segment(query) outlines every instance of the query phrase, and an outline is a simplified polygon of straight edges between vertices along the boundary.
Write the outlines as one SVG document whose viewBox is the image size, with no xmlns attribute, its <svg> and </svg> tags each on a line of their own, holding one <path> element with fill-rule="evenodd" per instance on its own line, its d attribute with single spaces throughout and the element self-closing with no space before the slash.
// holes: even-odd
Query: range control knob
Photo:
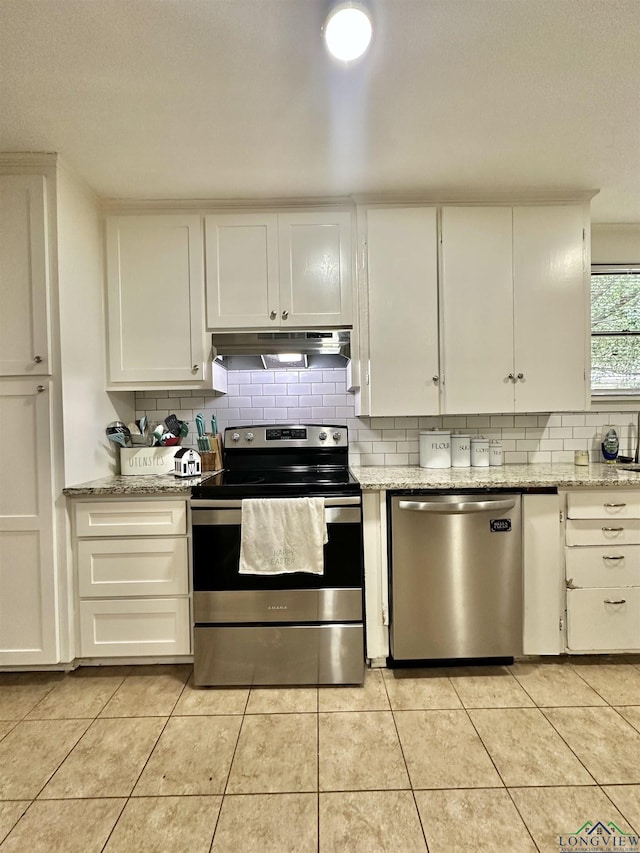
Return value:
<svg viewBox="0 0 640 853">
<path fill-rule="evenodd" d="M 341 432 L 337 431 L 333 433 L 332 437 L 334 441 L 341 441 L 339 440 L 343 437 L 342 436 Z"/>
<path fill-rule="evenodd" d="M 319 440 L 323 441 L 327 439 L 327 434 L 325 431 L 321 431 L 318 436 Z"/>
<path fill-rule="evenodd" d="M 231 437 L 232 439 L 232 441 L 237 442 L 240 440 L 240 435 L 238 432 L 234 432 Z"/>
<path fill-rule="evenodd" d="M 246 440 L 250 442 L 254 440 L 254 435 L 252 432 L 248 432 L 245 436 Z"/>
</svg>

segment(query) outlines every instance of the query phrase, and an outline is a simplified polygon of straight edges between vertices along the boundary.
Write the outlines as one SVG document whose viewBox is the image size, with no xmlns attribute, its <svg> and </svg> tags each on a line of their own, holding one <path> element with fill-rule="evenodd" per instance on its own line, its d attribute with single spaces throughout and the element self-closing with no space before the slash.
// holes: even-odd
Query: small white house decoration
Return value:
<svg viewBox="0 0 640 853">
<path fill-rule="evenodd" d="M 201 475 L 201 458 L 198 452 L 190 448 L 181 448 L 175 453 L 174 460 L 174 475 L 178 477 L 195 477 Z"/>
</svg>

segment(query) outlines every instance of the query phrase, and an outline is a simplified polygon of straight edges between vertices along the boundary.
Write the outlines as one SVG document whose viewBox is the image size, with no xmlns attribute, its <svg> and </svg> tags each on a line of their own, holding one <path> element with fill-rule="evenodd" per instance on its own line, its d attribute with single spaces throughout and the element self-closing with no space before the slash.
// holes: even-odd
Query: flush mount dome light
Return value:
<svg viewBox="0 0 640 853">
<path fill-rule="evenodd" d="M 323 27 L 323 34 L 326 46 L 330 54 L 336 59 L 347 62 L 357 59 L 365 53 L 370 43 L 372 35 L 372 24 L 370 16 L 366 8 L 358 3 L 354 2 L 344 2 L 334 7 L 327 17 Z"/>
</svg>

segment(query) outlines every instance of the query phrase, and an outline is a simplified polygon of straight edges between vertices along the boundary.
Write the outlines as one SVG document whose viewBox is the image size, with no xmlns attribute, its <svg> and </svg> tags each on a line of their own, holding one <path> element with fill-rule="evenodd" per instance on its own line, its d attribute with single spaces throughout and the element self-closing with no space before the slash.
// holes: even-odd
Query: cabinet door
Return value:
<svg viewBox="0 0 640 853">
<path fill-rule="evenodd" d="M 589 325 L 589 282 L 585 272 L 584 212 L 581 206 L 564 206 L 515 207 L 513 211 L 513 234 L 515 375 L 524 377 L 515 383 L 515 410 L 519 412 L 584 410 L 587 404 L 590 378 L 589 363 L 590 330 Z"/>
<path fill-rule="evenodd" d="M 278 227 L 276 214 L 240 214 L 236 215 L 214 215 L 205 217 L 206 253 L 206 271 L 207 327 L 211 329 L 232 328 L 236 329 L 278 327 L 280 323 L 278 248 Z"/>
<path fill-rule="evenodd" d="M 51 477 L 50 420 L 50 392 L 47 384 L 38 385 L 34 379 L 8 379 L 0 381 L 0 420 L 7 433 L 12 428 L 20 441 L 0 441 L 0 469 L 4 486 L 0 491 L 0 665 L 54 664 L 59 660 L 57 636 L 55 575 L 53 529 L 53 501 Z"/>
<path fill-rule="evenodd" d="M 203 241 L 200 216 L 173 216 L 154 215 L 150 216 L 121 216 L 107 219 L 108 316 L 109 320 L 109 380 L 115 387 L 124 382 L 163 382 L 192 384 L 205 378 Z"/>
<path fill-rule="evenodd" d="M 351 215 L 347 213 L 319 213 L 282 214 L 278 216 L 280 277 L 280 312 L 279 323 L 282 328 L 297 328 L 348 325 L 352 323 L 351 287 L 352 267 L 351 238 Z"/>
<path fill-rule="evenodd" d="M 435 208 L 409 208 L 405 209 L 375 209 L 367 211 L 369 350 L 369 414 L 377 416 L 435 415 L 439 412 L 438 357 L 437 254 L 437 228 Z M 403 299 L 398 299 L 398 289 L 402 285 Z"/>
<path fill-rule="evenodd" d="M 442 211 L 442 272 L 441 311 L 442 365 L 444 381 L 444 412 L 451 413 L 511 412 L 514 406 L 514 383 L 509 377 L 513 372 L 512 208 L 446 207 Z"/>
<path fill-rule="evenodd" d="M 80 644 L 82 657 L 109 657 L 175 655 L 190 655 L 190 625 L 189 598 L 177 598 L 105 599 L 81 601 L 79 606 L 80 616 Z"/>
<path fill-rule="evenodd" d="M 50 374 L 50 360 L 48 326 L 48 294 L 47 235 L 45 209 L 46 199 L 46 181 L 43 176 L 33 175 L 0 176 L 0 292 L 2 296 L 2 309 L 0 313 L 0 376 Z"/>
<path fill-rule="evenodd" d="M 619 651 L 640 649 L 640 588 L 612 588 L 610 589 L 584 589 L 567 591 L 567 645 L 570 650 L 585 651 Z"/>
</svg>

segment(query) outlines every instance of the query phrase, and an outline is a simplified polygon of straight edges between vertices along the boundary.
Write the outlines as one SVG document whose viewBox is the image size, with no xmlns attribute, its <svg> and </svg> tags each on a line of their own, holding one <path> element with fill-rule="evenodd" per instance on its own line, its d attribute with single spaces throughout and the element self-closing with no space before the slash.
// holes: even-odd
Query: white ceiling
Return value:
<svg viewBox="0 0 640 853">
<path fill-rule="evenodd" d="M 364 60 L 347 69 L 329 61 L 320 42 L 320 28 L 329 5 L 328 0 L 0 0 L 0 151 L 57 151 L 101 196 L 125 198 L 276 198 L 373 193 L 442 193 L 600 189 L 591 206 L 595 222 L 640 222 L 640 0 L 369 0 L 376 26 L 372 48 Z"/>
</svg>

